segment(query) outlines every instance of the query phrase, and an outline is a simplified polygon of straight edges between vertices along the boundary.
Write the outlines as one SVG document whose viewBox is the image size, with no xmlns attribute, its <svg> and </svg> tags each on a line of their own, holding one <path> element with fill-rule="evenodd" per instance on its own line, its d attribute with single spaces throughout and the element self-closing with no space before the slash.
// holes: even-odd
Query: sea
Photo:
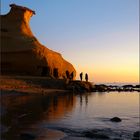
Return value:
<svg viewBox="0 0 140 140">
<path fill-rule="evenodd" d="M 45 96 L 46 95 L 39 96 L 29 95 L 27 96 L 26 94 L 21 96 L 13 101 L 18 104 L 12 104 L 8 109 L 6 114 L 5 112 L 5 120 L 1 119 L 4 126 L 8 127 L 6 136 L 4 140 L 8 140 L 15 135 L 19 134 L 24 131 L 28 133 L 32 132 L 36 132 L 36 140 L 45 140 L 45 135 L 48 135 L 48 133 L 43 132 L 45 129 L 62 132 L 64 135 L 60 140 L 97 140 L 108 139 L 113 140 L 117 139 L 122 140 L 132 140 L 134 132 L 138 131 L 140 127 L 139 113 L 139 102 L 140 96 L 139 92 L 93 92 L 89 93 L 78 94 L 72 93 L 66 93 L 49 95 Z M 121 120 L 121 122 L 113 122 L 109 120 L 114 117 L 119 117 Z M 60 138 L 55 137 L 55 140 L 60 139 Z M 39 136 L 42 131 L 41 138 Z"/>
<path fill-rule="evenodd" d="M 62 131 L 67 134 L 68 137 L 72 139 L 74 137 L 83 137 L 86 139 L 95 138 L 93 139 L 98 139 L 95 135 L 95 137 L 90 136 L 85 138 L 84 132 L 96 132 L 97 130 L 97 133 L 109 136 L 110 139 L 114 139 L 116 138 L 125 140 L 130 140 L 133 138 L 133 134 L 134 132 L 139 130 L 140 123 L 139 120 L 139 93 L 137 92 L 122 92 L 120 93 L 116 92 L 102 93 L 96 92 L 98 93 L 89 93 L 77 95 L 73 95 L 73 97 L 65 97 L 67 101 L 61 97 L 59 98 L 60 102 L 64 102 L 59 104 L 64 105 L 59 108 L 58 109 L 58 113 L 51 114 L 51 118 L 55 119 L 52 121 L 44 122 L 42 125 L 52 129 L 56 129 Z M 109 120 L 114 117 L 120 117 L 122 121 L 118 123 L 112 122 Z M 59 110 L 63 110 L 65 113 L 61 116 L 59 112 Z M 57 113 L 57 109 L 55 108 L 55 109 Z M 100 136 L 99 139 L 101 139 Z"/>
</svg>

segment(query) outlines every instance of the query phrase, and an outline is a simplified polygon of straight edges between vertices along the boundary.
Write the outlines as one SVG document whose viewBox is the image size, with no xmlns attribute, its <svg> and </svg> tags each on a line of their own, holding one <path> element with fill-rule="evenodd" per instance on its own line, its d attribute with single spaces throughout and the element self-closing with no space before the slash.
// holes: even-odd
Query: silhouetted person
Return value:
<svg viewBox="0 0 140 140">
<path fill-rule="evenodd" d="M 70 75 L 70 80 L 73 80 L 74 74 L 74 73 L 73 71 Z"/>
<path fill-rule="evenodd" d="M 54 68 L 53 73 L 54 76 L 57 80 L 58 76 L 58 69 L 56 68 Z"/>
<path fill-rule="evenodd" d="M 67 79 L 71 78 L 70 77 L 69 71 L 67 69 L 66 74 Z"/>
<path fill-rule="evenodd" d="M 88 74 L 86 72 L 85 77 L 86 83 L 88 80 Z"/>
<path fill-rule="evenodd" d="M 81 71 L 80 75 L 80 79 L 82 82 L 83 73 Z"/>
</svg>

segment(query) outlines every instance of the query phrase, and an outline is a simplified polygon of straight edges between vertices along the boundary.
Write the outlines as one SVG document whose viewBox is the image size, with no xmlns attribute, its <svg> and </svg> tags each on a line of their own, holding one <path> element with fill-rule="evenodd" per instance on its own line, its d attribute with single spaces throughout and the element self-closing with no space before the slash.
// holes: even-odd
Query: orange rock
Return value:
<svg viewBox="0 0 140 140">
<path fill-rule="evenodd" d="M 64 78 L 66 77 L 66 73 L 67 69 L 70 73 L 74 72 L 74 77 L 76 76 L 76 72 L 74 68 L 70 63 L 63 59 L 63 57 L 58 53 L 49 49 L 41 44 L 33 34 L 30 28 L 29 23 L 30 19 L 35 13 L 35 12 L 26 7 L 18 6 L 14 4 L 10 4 L 11 9 L 10 12 L 6 15 L 1 15 L 1 62 L 2 68 L 1 70 L 2 74 L 8 74 L 25 75 L 46 76 L 48 76 L 58 78 Z"/>
</svg>

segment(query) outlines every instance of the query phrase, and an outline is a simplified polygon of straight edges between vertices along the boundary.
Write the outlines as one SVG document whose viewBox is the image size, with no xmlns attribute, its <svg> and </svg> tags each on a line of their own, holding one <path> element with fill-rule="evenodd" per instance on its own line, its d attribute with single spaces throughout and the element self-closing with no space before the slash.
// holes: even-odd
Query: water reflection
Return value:
<svg viewBox="0 0 140 140">
<path fill-rule="evenodd" d="M 55 119 L 57 119 L 63 117 L 66 113 L 71 112 L 75 105 L 76 101 L 76 99 L 73 94 L 68 94 L 66 95 L 57 95 L 53 96 L 48 100 L 50 101 L 49 104 L 49 108 L 43 112 L 42 119 L 44 119 L 46 121 L 51 121 Z"/>
<path fill-rule="evenodd" d="M 2 100 L 1 104 L 4 109 L 5 109 L 6 113 L 3 114 L 1 118 L 2 122 L 2 135 L 6 140 L 17 139 L 18 139 L 18 135 L 24 130 L 29 128 L 27 127 L 30 127 L 30 125 L 34 124 L 44 119 L 47 122 L 58 119 L 67 114 L 65 113 L 71 112 L 75 105 L 76 100 L 73 94 L 66 94 L 52 95 L 46 96 L 42 95 L 38 95 L 34 96 L 35 95 L 21 94 L 15 94 L 13 97 L 11 93 L 5 94 L 4 90 L 1 94 Z"/>
<path fill-rule="evenodd" d="M 79 95 L 80 103 L 81 108 L 82 106 L 86 106 L 87 108 L 88 104 L 88 101 L 91 94 L 89 93 L 85 93 L 87 94 L 81 94 Z"/>
<path fill-rule="evenodd" d="M 18 136 L 22 131 L 27 130 L 31 131 L 30 128 L 33 130 L 36 126 L 41 132 L 43 128 L 51 128 L 61 130 L 71 130 L 75 132 L 79 130 L 85 131 L 87 129 L 92 130 L 96 128 L 105 130 L 105 133 L 114 137 L 123 133 L 124 139 L 128 139 L 132 134 L 132 133 L 138 129 L 138 124 L 139 94 L 135 92 L 134 93 L 130 93 L 120 92 L 122 93 L 115 92 L 107 93 L 103 93 L 93 93 L 79 94 L 75 95 L 71 93 L 67 94 L 59 94 L 47 96 L 41 95 L 36 95 L 18 94 L 14 96 L 7 94 L 7 96 L 3 96 L 2 105 L 5 108 L 6 112 L 2 117 L 2 125 L 7 126 L 5 127 L 10 129 L 4 133 L 3 132 L 3 136 L 7 140 L 15 139 L 14 140 L 18 139 Z M 111 117 L 115 116 L 119 116 L 118 117 L 122 118 L 122 122 L 117 125 L 109 121 Z M 113 132 L 111 134 L 107 132 L 108 128 Z"/>
<path fill-rule="evenodd" d="M 76 105 L 74 110 L 70 115 L 63 117 L 60 121 L 49 123 L 49 124 L 45 122 L 43 125 L 54 129 L 60 130 L 66 133 L 70 136 L 76 136 L 80 134 L 83 136 L 83 133 L 88 130 L 91 131 L 96 131 L 97 129 L 103 133 L 104 134 L 114 139 L 114 138 L 119 139 L 124 139 L 131 140 L 133 136 L 133 133 L 138 130 L 139 126 L 138 124 L 139 120 L 138 121 L 139 116 L 138 112 L 139 106 L 139 94 L 135 92 L 131 93 L 127 92 L 122 92 L 120 93 L 116 92 L 104 93 L 106 92 L 102 93 L 80 94 L 76 95 Z M 121 123 L 112 123 L 109 119 L 116 116 L 119 117 L 123 120 L 122 121 Z"/>
</svg>

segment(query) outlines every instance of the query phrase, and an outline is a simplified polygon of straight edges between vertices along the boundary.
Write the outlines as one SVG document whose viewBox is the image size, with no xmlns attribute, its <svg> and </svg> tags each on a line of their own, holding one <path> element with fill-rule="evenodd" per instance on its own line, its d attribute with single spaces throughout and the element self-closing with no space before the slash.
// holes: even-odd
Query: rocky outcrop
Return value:
<svg viewBox="0 0 140 140">
<path fill-rule="evenodd" d="M 91 92 L 92 90 L 92 84 L 89 82 L 80 81 L 76 80 L 78 81 L 74 80 L 76 81 L 70 81 L 66 87 L 66 89 L 70 90 L 76 93 L 85 93 L 83 92 L 87 93 L 85 92 Z"/>
<path fill-rule="evenodd" d="M 49 49 L 41 44 L 33 34 L 31 30 L 29 25 L 30 19 L 35 13 L 35 12 L 25 7 L 14 5 L 16 4 L 12 4 L 10 5 L 11 9 L 10 12 L 6 15 L 1 15 L 1 68 L 2 66 L 1 73 L 4 74 L 28 75 L 43 76 L 49 76 L 57 78 L 65 78 L 66 76 L 66 71 L 69 71 L 69 73 L 74 73 L 74 77 L 76 76 L 76 72 L 74 68 L 70 63 L 63 59 L 63 57 L 58 53 Z"/>
</svg>

